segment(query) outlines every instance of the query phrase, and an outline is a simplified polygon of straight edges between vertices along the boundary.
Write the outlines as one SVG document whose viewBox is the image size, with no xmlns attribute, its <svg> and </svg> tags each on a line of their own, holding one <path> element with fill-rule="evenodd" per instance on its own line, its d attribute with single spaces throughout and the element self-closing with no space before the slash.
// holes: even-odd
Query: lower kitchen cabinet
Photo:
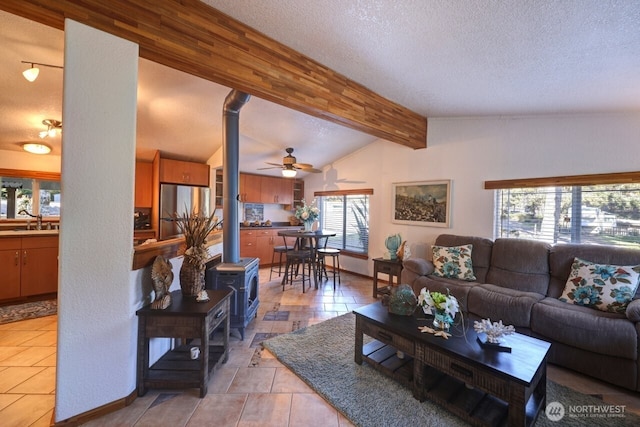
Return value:
<svg viewBox="0 0 640 427">
<path fill-rule="evenodd" d="M 5 300 L 57 292 L 58 288 L 58 236 L 36 236 L 30 237 L 0 238 L 0 263 L 3 273 L 2 285 L 0 285 L 0 300 Z"/>
<path fill-rule="evenodd" d="M 260 266 L 266 266 L 271 265 L 273 250 L 274 246 L 279 246 L 284 245 L 283 237 L 277 234 L 280 229 L 260 228 L 256 227 L 251 229 L 240 229 L 240 257 L 260 258 Z M 292 248 L 294 242 L 287 242 Z"/>
</svg>

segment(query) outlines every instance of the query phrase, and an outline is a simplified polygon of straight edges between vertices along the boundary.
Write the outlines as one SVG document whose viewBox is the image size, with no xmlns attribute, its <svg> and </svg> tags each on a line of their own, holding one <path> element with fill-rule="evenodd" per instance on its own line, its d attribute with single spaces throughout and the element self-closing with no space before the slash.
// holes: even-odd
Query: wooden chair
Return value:
<svg viewBox="0 0 640 427">
<path fill-rule="evenodd" d="M 305 286 L 305 282 L 308 282 L 310 288 L 312 276 L 311 270 L 315 261 L 315 252 L 312 248 L 304 247 L 302 243 L 302 239 L 297 239 L 296 243 L 292 249 L 289 249 L 285 238 L 286 256 L 285 274 L 282 283 L 284 292 L 286 283 L 288 282 L 293 284 L 294 278 L 298 276 L 301 272 L 301 278 L 303 293 L 306 291 Z"/>
</svg>

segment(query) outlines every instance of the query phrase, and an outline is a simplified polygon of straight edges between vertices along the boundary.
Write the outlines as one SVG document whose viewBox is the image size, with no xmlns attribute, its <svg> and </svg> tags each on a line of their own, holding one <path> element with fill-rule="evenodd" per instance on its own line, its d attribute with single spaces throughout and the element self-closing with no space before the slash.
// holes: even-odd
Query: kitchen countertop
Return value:
<svg viewBox="0 0 640 427">
<path fill-rule="evenodd" d="M 7 231 L 0 231 L 0 238 L 11 237 L 24 237 L 45 236 L 56 236 L 59 234 L 59 230 L 9 230 Z"/>
</svg>

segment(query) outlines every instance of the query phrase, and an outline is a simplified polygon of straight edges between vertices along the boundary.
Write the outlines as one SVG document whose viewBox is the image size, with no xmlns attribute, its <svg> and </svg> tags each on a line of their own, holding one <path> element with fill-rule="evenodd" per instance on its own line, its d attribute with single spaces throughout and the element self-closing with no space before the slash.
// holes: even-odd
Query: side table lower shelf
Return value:
<svg viewBox="0 0 640 427">
<path fill-rule="evenodd" d="M 190 353 L 191 345 L 181 345 L 162 356 L 155 364 L 150 367 L 144 382 L 146 387 L 155 388 L 196 388 L 200 387 L 201 376 L 199 371 L 201 362 L 199 359 L 191 360 Z M 224 363 L 225 350 L 223 346 L 209 346 L 209 355 L 208 364 L 209 376 L 222 363 Z"/>
</svg>

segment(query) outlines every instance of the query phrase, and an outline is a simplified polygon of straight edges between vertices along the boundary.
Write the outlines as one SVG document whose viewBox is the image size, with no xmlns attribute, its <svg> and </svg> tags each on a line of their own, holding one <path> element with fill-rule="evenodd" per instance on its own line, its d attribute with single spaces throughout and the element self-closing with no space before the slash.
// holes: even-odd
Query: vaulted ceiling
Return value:
<svg viewBox="0 0 640 427">
<path fill-rule="evenodd" d="M 284 0 L 203 0 L 207 4 L 361 84 L 375 92 L 425 117 L 440 117 L 599 113 L 603 112 L 640 111 L 640 2 L 626 0 L 508 1 L 467 0 L 463 2 L 438 1 Z M 138 153 L 143 158 L 156 149 L 179 158 L 204 161 L 221 146 L 221 105 L 230 88 L 141 59 L 138 118 Z M 21 141 L 36 139 L 44 118 L 61 119 L 61 70 L 42 68 L 37 82 L 27 83 L 20 74 L 25 68 L 21 60 L 63 65 L 63 32 L 2 12 L 0 16 L 0 103 L 0 150 L 17 150 Z M 254 97 L 241 112 L 241 170 L 254 172 L 266 162 L 279 162 L 288 146 L 294 147 L 298 160 L 322 167 L 378 138 Z M 54 141 L 54 151 L 59 152 L 59 142 Z"/>
</svg>

